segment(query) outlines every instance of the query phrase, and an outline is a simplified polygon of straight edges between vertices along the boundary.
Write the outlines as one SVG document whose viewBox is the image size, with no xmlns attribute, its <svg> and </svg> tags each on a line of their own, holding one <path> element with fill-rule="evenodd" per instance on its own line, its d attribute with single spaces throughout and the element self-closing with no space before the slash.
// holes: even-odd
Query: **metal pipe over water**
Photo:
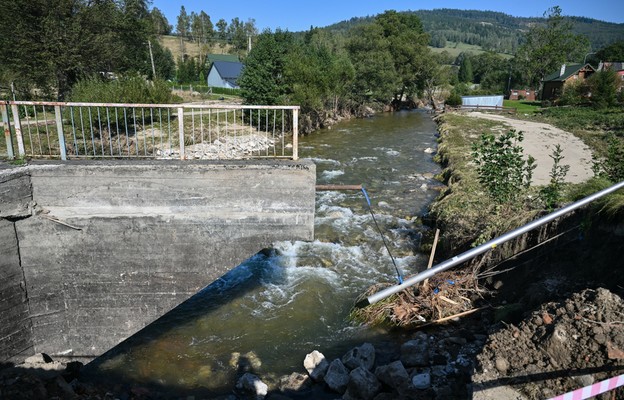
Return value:
<svg viewBox="0 0 624 400">
<path fill-rule="evenodd" d="M 407 279 L 401 284 L 389 287 L 366 298 L 367 304 L 362 305 L 371 305 L 437 274 L 460 264 L 488 251 L 497 247 L 497 246 L 545 224 L 557 218 L 586 205 L 606 195 L 614 192 L 624 187 L 624 181 L 619 183 L 560 209 L 494 239 L 486 243 L 458 255 L 414 276 Z"/>
</svg>

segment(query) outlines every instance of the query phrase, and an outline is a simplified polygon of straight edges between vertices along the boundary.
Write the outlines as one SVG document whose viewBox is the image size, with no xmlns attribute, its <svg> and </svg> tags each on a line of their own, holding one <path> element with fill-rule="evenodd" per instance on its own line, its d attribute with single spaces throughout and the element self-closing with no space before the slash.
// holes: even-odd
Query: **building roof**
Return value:
<svg viewBox="0 0 624 400">
<path fill-rule="evenodd" d="M 234 85 L 237 85 L 237 80 L 240 76 L 243 68 L 243 64 L 239 62 L 216 61 L 213 62 L 213 66 L 219 74 L 221 78 Z"/>
<path fill-rule="evenodd" d="M 239 59 L 237 55 L 225 54 L 209 54 L 206 56 L 208 64 L 210 64 L 216 61 L 238 62 L 239 62 Z"/>
<path fill-rule="evenodd" d="M 565 64 L 564 67 L 563 74 L 561 74 L 561 69 L 554 72 L 544 77 L 543 81 L 565 81 L 571 76 L 579 72 L 582 68 L 589 67 L 593 71 L 595 69 L 588 64 Z"/>
<path fill-rule="evenodd" d="M 624 70 L 624 62 L 600 62 L 599 67 L 598 65 L 598 70 L 601 71 L 607 68 L 609 68 L 614 71 L 618 72 Z"/>
</svg>

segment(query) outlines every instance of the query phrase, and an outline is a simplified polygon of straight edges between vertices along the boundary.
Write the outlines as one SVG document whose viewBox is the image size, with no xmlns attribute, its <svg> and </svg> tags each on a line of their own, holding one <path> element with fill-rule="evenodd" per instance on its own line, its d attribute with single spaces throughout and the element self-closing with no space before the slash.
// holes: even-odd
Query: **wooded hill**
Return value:
<svg viewBox="0 0 624 400">
<path fill-rule="evenodd" d="M 404 12 L 419 15 L 425 31 L 431 35 L 430 45 L 434 47 L 444 47 L 449 42 L 457 42 L 480 46 L 484 50 L 491 50 L 499 53 L 514 54 L 521 42 L 523 35 L 532 25 L 545 23 L 546 18 L 534 18 L 516 17 L 499 12 L 471 10 L 443 9 L 411 11 Z M 573 33 L 586 35 L 594 51 L 619 40 L 624 40 L 624 24 L 617 24 L 584 17 L 564 17 L 573 23 Z M 354 27 L 372 21 L 374 16 L 357 17 L 328 26 L 324 29 L 336 32 L 345 32 Z"/>
</svg>

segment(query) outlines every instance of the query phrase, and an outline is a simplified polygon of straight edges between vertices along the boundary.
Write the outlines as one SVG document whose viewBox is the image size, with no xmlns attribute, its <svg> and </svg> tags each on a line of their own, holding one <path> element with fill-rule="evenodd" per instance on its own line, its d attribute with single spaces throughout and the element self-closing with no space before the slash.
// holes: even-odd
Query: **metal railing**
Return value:
<svg viewBox="0 0 624 400">
<path fill-rule="evenodd" d="M 407 279 L 402 283 L 382 290 L 367 297 L 363 305 L 371 305 L 384 299 L 407 288 L 415 285 L 439 273 L 461 264 L 493 249 L 506 242 L 569 213 L 586 205 L 600 198 L 616 191 L 624 188 L 624 180 L 608 188 L 595 193 L 582 199 L 544 216 L 523 226 L 458 255 Z"/>
<path fill-rule="evenodd" d="M 0 144 L 0 154 L 12 159 L 16 157 L 73 159 L 84 158 L 135 158 L 224 159 L 281 158 L 298 159 L 298 106 L 195 105 L 53 102 L 3 101 L 0 105 L 5 136 L 5 142 Z"/>
</svg>

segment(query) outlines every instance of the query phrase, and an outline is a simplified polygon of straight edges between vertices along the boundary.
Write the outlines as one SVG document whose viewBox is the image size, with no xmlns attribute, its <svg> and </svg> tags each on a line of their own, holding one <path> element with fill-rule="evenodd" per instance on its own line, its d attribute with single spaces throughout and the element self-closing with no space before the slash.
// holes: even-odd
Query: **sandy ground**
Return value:
<svg viewBox="0 0 624 400">
<path fill-rule="evenodd" d="M 592 154 L 590 149 L 578 138 L 572 134 L 548 124 L 530 121 L 514 119 L 499 115 L 476 112 L 469 112 L 468 117 L 482 118 L 499 122 L 513 129 L 523 132 L 524 138 L 522 145 L 526 155 L 531 155 L 535 158 L 537 166 L 534 172 L 533 179 L 533 185 L 547 185 L 551 179 L 549 175 L 554 161 L 550 156 L 557 144 L 561 145 L 563 158 L 562 164 L 571 166 L 566 176 L 566 182 L 577 183 L 585 181 L 593 177 L 592 167 Z"/>
</svg>

